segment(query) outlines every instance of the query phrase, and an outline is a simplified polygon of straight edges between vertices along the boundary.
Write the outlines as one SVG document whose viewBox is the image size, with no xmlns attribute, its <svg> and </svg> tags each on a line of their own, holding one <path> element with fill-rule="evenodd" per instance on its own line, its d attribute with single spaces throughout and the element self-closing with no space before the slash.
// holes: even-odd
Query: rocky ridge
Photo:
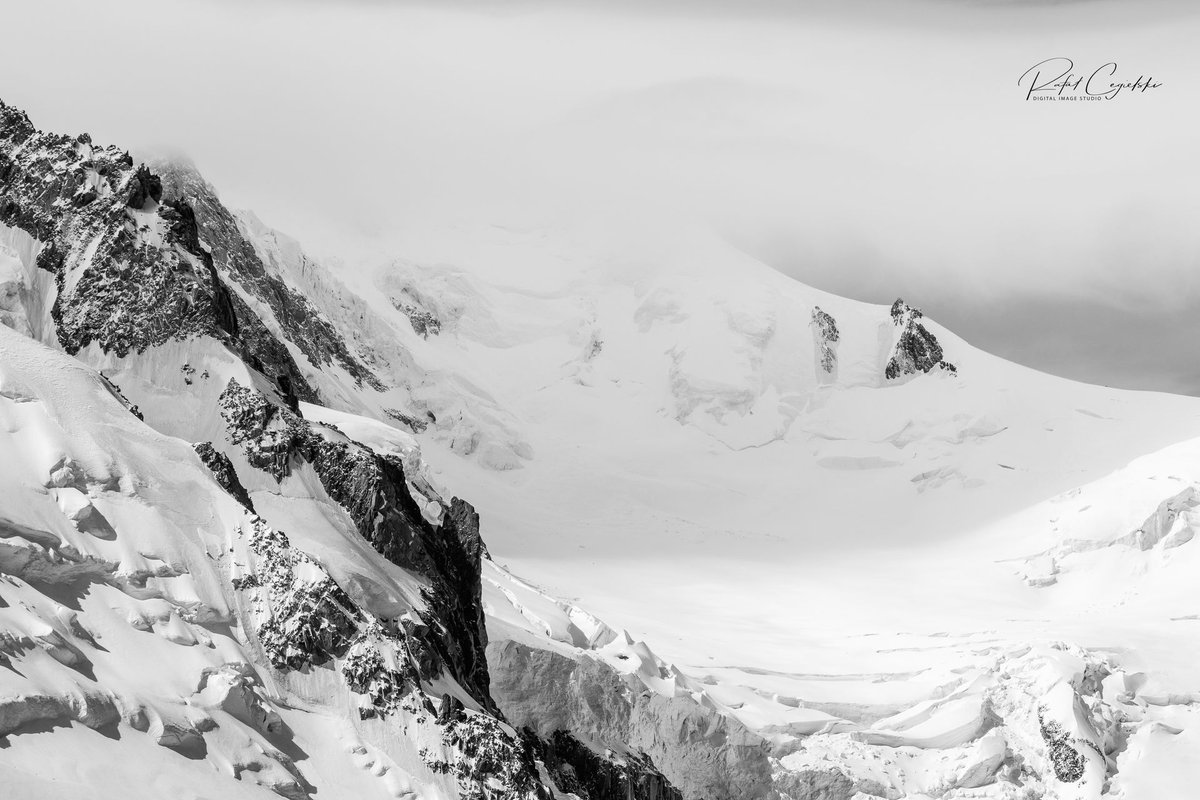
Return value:
<svg viewBox="0 0 1200 800">
<path fill-rule="evenodd" d="M 270 324 L 278 329 L 281 337 L 295 346 L 318 371 L 337 364 L 355 381 L 381 391 L 385 385 L 368 365 L 369 355 L 353 353 L 344 335 L 299 292 L 287 283 L 284 277 L 271 270 L 245 235 L 235 215 L 221 203 L 215 189 L 189 164 L 179 161 L 155 164 L 167 195 L 182 198 L 193 211 L 197 238 L 203 241 L 216 268 L 263 308 Z"/>
<path fill-rule="evenodd" d="M 281 698 L 265 690 L 255 671 L 269 670 L 288 686 L 333 671 L 360 700 L 362 721 L 425 730 L 437 741 L 421 748 L 422 770 L 454 778 L 460 798 L 549 798 L 553 780 L 536 753 L 555 752 L 553 742 L 523 738 L 504 722 L 490 695 L 479 569 L 487 553 L 473 508 L 457 497 L 446 503 L 393 455 L 374 452 L 327 425 L 310 423 L 299 414 L 300 403 L 320 399 L 305 370 L 336 367 L 360 385 L 379 390 L 382 384 L 327 320 L 265 265 L 206 182 L 186 170 L 158 174 L 115 148 L 94 147 L 87 135 L 73 138 L 38 132 L 22 112 L 0 103 L 0 223 L 25 233 L 45 285 L 26 279 L 11 299 L 22 317 L 6 312 L 5 320 L 72 355 L 98 352 L 128 365 L 165 344 L 180 349 L 206 340 L 230 351 L 248 370 L 245 385 L 231 378 L 215 407 L 204 413 L 223 424 L 229 442 L 199 441 L 193 451 L 215 487 L 237 500 L 247 519 L 233 531 L 228 584 L 238 615 L 205 613 L 195 620 L 237 625 L 248 637 L 258 667 L 220 665 L 201 676 L 196 704 L 217 705 L 266 738 L 287 736 L 275 709 Z M 362 537 L 384 558 L 415 576 L 422 605 L 394 618 L 369 613 L 315 556 L 294 547 L 287 535 L 253 513 L 252 485 L 235 460 L 281 483 L 301 464 L 317 473 L 324 492 L 347 513 Z M 61 558 L 71 552 L 52 534 L 7 521 L 0 537 L 21 542 L 9 559 L 6 543 L 0 571 L 39 581 L 110 581 L 118 565 L 91 557 Z M 3 704 L 3 734 L 19 734 L 30 720 L 73 718 L 97 727 L 121 723 L 120 706 L 101 691 L 80 695 L 82 702 L 21 697 Z M 319 790 L 278 746 L 262 741 L 233 764 L 233 777 L 261 784 L 289 798 L 304 798 Z M 173 721 L 157 736 L 160 744 L 203 759 L 218 721 Z M 640 800 L 674 797 L 647 759 L 620 762 L 624 790 Z M 114 541 L 133 535 L 124 523 L 109 520 L 81 498 L 75 524 L 80 532 Z M 162 634 L 183 644 L 205 640 L 206 633 L 169 612 Z M 196 364 L 214 351 L 205 343 L 183 367 L 184 383 L 191 387 Z M 67 663 L 77 660 L 70 638 L 47 646 Z M 184 567 L 172 565 L 151 573 L 161 579 L 190 578 Z M 177 390 L 169 377 L 152 371 L 158 396 Z M 141 416 L 112 383 L 97 377 L 128 412 Z M 581 786 L 587 797 L 601 800 L 613 785 Z M 148 579 L 140 573 L 120 584 L 133 592 Z M 602 756 L 593 767 L 602 772 L 617 769 Z M 52 299 L 44 319 L 37 319 L 42 297 Z M 290 353 L 300 352 L 311 366 L 302 368 Z"/>
<path fill-rule="evenodd" d="M 245 564 L 232 579 L 234 588 L 245 596 L 251 612 L 256 640 L 274 669 L 288 671 L 333 664 L 351 692 L 360 697 L 358 712 L 361 719 L 407 718 L 414 724 L 434 730 L 444 747 L 421 751 L 420 756 L 431 771 L 453 775 L 463 798 L 490 800 L 517 798 L 547 800 L 552 795 L 540 779 L 536 761 L 529 755 L 529 745 L 488 711 L 469 711 L 451 694 L 431 698 L 425 688 L 437 677 L 438 657 L 422 634 L 427 628 L 413 612 L 396 619 L 380 619 L 359 607 L 314 558 L 292 547 L 286 535 L 267 526 L 264 521 L 254 516 L 240 530 Z"/>
<path fill-rule="evenodd" d="M 36 263 L 53 280 L 53 303 L 49 310 L 58 344 L 72 355 L 93 344 L 120 357 L 175 339 L 204 335 L 222 341 L 262 373 L 283 381 L 301 398 L 317 399 L 290 353 L 219 273 L 208 244 L 202 241 L 195 211 L 187 199 L 165 189 L 160 178 L 119 148 L 94 145 L 87 133 L 73 138 L 38 131 L 24 113 L 0 101 L 0 223 L 22 230 L 41 243 Z"/>
<path fill-rule="evenodd" d="M 282 481 L 301 459 L 313 467 L 329 495 L 347 510 L 362 536 L 386 559 L 431 580 L 425 596 L 434 612 L 427 642 L 459 681 L 483 707 L 493 709 L 485 658 L 486 636 L 480 599 L 480 562 L 485 552 L 478 528 L 478 516 L 468 504 L 455 497 L 445 509 L 440 527 L 428 522 L 409 489 L 402 462 L 396 456 L 380 455 L 328 429 L 308 422 L 284 406 L 232 380 L 220 398 L 220 410 L 227 424 L 231 443 L 242 448 L 250 464 Z"/>
</svg>

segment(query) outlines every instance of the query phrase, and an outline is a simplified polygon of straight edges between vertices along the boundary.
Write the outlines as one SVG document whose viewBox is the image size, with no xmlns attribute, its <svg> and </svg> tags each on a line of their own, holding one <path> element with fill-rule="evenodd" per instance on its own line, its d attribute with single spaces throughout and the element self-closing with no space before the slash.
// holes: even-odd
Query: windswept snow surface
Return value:
<svg viewBox="0 0 1200 800">
<path fill-rule="evenodd" d="M 395 248 L 405 257 L 340 275 L 397 333 L 418 363 L 436 364 L 512 415 L 510 431 L 529 451 L 502 469 L 431 427 L 419 436 L 434 479 L 477 503 L 494 558 L 562 602 L 624 626 L 700 684 L 715 703 L 793 753 L 777 763 L 786 771 L 897 760 L 878 782 L 910 797 L 1008 797 L 1012 783 L 973 795 L 971 769 L 988 773 L 992 751 L 1004 743 L 985 739 L 998 714 L 1013 719 L 1002 735 L 1051 749 L 1055 728 L 1038 739 L 1037 709 L 1073 725 L 1071 708 L 1095 701 L 1081 686 L 1100 673 L 1111 674 L 1104 703 L 1129 700 L 1128 715 L 1109 727 L 1121 741 L 1088 744 L 1084 777 L 1050 788 L 1048 797 L 1166 796 L 1200 776 L 1177 761 L 1165 776 L 1153 766 L 1180 752 L 1199 753 L 1193 708 L 1200 682 L 1191 666 L 1200 654 L 1200 605 L 1193 587 L 1200 569 L 1190 527 L 1200 472 L 1200 400 L 1083 385 L 1036 372 L 982 353 L 926 318 L 955 373 L 940 369 L 887 381 L 883 372 L 898 333 L 888 310 L 808 288 L 701 234 L 653 235 L 617 246 L 581 230 L 429 229 L 406 234 Z M 494 635 L 514 637 L 513 625 L 585 650 L 588 630 L 548 620 L 493 586 Z M 836 370 L 823 370 L 813 320 L 817 306 L 837 323 Z M 440 332 L 422 337 L 405 316 L 414 298 L 441 321 Z"/>
<path fill-rule="evenodd" d="M 599 662 L 651 698 L 678 700 L 741 724 L 766 740 L 776 789 L 788 797 L 1082 800 L 1188 796 L 1200 747 L 1196 522 L 1200 520 L 1200 400 L 1075 384 L 990 357 L 910 309 L 861 304 L 800 285 L 707 235 L 669 228 L 617 240 L 587 230 L 417 227 L 400 235 L 388 258 L 329 272 L 286 237 L 244 213 L 237 222 L 271 272 L 302 292 L 381 378 L 377 386 L 307 360 L 293 341 L 291 353 L 329 407 L 300 403 L 302 415 L 329 440 L 351 440 L 399 461 L 429 520 L 443 513 L 437 497 L 464 496 L 477 506 L 494 561 L 484 566 L 483 595 L 490 639 Z M 168 341 L 121 359 L 91 344 L 73 360 L 34 341 L 52 342 L 53 285 L 32 265 L 37 243 L 0 227 L 0 438 L 17 457 L 0 461 L 0 654 L 17 668 L 0 671 L 0 731 L 21 729 L 0 754 L 18 796 L 67 797 L 93 782 L 99 797 L 213 796 L 257 796 L 311 786 L 332 796 L 455 797 L 458 789 L 419 754 L 439 745 L 420 709 L 401 709 L 400 723 L 348 722 L 361 702 L 326 668 L 281 677 L 260 667 L 238 627 L 254 616 L 233 590 L 254 525 L 199 461 L 189 442 L 212 441 L 228 455 L 258 513 L 304 554 L 293 571 L 298 582 L 332 576 L 364 611 L 390 618 L 420 606 L 417 578 L 377 557 L 306 465 L 277 482 L 229 443 L 220 398 L 233 381 L 270 396 L 276 389 L 213 340 Z M 22 765 L 48 763 L 62 746 L 76 755 L 54 778 Z M 152 424 L 139 423 L 96 370 L 118 385 Z"/>
<path fill-rule="evenodd" d="M 496 558 L 564 596 L 581 597 L 595 611 L 635 624 L 666 648 L 706 659 L 714 636 L 761 665 L 787 666 L 795 644 L 778 633 L 813 626 L 845 633 L 849 624 L 871 631 L 907 628 L 915 617 L 932 627 L 974 619 L 1002 599 L 1012 618 L 1042 603 L 1002 560 L 1028 555 L 1027 526 L 1007 520 L 1020 511 L 1110 474 L 1143 455 L 1200 435 L 1200 402 L 1192 398 L 1114 390 L 1064 381 L 983 354 L 927 319 L 958 375 L 938 370 L 891 382 L 882 375 L 895 332 L 887 308 L 857 303 L 800 285 L 718 242 L 694 237 L 613 253 L 588 240 L 494 229 L 483 233 L 458 230 L 403 242 L 407 259 L 384 265 L 355 287 L 393 326 L 417 358 L 460 373 L 512 414 L 530 454 L 505 471 L 463 456 L 432 427 L 421 435 L 425 457 L 448 488 L 478 498 Z M 407 288 L 433 285 L 445 320 L 441 333 L 422 340 L 390 302 Z M 823 380 L 814 357 L 811 312 L 816 305 L 833 316 L 841 332 L 836 381 Z"/>
<path fill-rule="evenodd" d="M 397 708 L 389 718 L 357 719 L 364 699 L 350 690 L 334 663 L 286 671 L 269 669 L 257 633 L 277 613 L 247 579 L 271 575 L 265 552 L 252 539 L 266 526 L 219 487 L 187 441 L 158 431 L 133 416 L 105 379 L 78 361 L 0 324 L 0 609 L 0 793 L 15 800 L 214 798 L 310 797 L 310 793 L 354 798 L 457 798 L 455 778 L 429 766 L 432 756 L 446 757 L 442 731 L 424 709 Z M 260 513 L 286 529 L 296 550 L 273 556 L 294 560 L 286 589 L 319 591 L 332 574 L 358 607 L 391 617 L 422 606 L 415 577 L 381 559 L 355 531 L 346 514 L 308 486 L 303 475 L 281 485 L 248 484 Z M 434 696 L 467 694 L 444 677 L 426 687 Z M 204 359 L 209 370 L 235 369 L 215 348 Z M 169 426 L 184 423 L 142 392 Z M 204 427 L 199 402 L 190 406 L 197 429 Z M 160 364 L 178 364 L 167 351 Z M 153 354 L 140 367 L 154 369 Z"/>
</svg>

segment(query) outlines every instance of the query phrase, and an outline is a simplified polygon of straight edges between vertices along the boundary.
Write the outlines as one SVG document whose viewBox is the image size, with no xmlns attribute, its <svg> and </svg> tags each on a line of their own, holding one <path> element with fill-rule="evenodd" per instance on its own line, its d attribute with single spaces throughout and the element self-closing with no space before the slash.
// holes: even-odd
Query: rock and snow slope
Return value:
<svg viewBox="0 0 1200 800">
<path fill-rule="evenodd" d="M 38 132 L 18 111 L 0 106 L 0 321 L 6 449 L 1 575 L 7 664 L 0 767 L 27 796 L 72 796 L 79 783 L 98 783 L 98 796 L 255 795 L 259 784 L 290 796 L 614 796 L 712 798 L 1065 798 L 1186 796 L 1197 744 L 1192 526 L 1200 403 L 1190 398 L 1112 391 L 1038 374 L 980 353 L 900 300 L 889 310 L 802 287 L 707 236 L 673 230 L 614 243 L 581 231 L 419 230 L 396 244 L 403 258 L 334 275 L 250 213 L 231 214 L 189 166 L 140 168 L 120 151 Z M 546 590 L 488 561 L 471 508 L 457 494 L 479 507 L 493 555 Z M 61 746 L 80 754 L 63 775 L 45 769 Z M 103 765 L 134 750 L 109 779 Z"/>
<path fill-rule="evenodd" d="M 840 605 L 832 630 L 851 622 L 895 622 L 922 609 L 953 619 L 945 592 L 983 599 L 1009 578 L 992 560 L 1026 555 L 974 534 L 1048 498 L 1103 477 L 1140 456 L 1200 434 L 1200 403 L 1191 398 L 1111 390 L 1040 374 L 979 352 L 930 320 L 831 296 L 789 280 L 719 243 L 696 236 L 616 251 L 573 231 L 539 234 L 424 230 L 401 241 L 411 255 L 369 274 L 345 272 L 382 318 L 389 319 L 415 357 L 456 372 L 511 413 L 511 431 L 530 448 L 514 470 L 488 469 L 487 459 L 459 457 L 456 441 L 431 424 L 419 436 L 442 484 L 466 491 L 488 519 L 492 549 L 503 561 L 562 596 L 580 596 L 606 618 L 634 621 L 662 647 L 692 659 L 708 655 L 677 643 L 718 641 L 778 667 L 792 661 L 792 643 L 775 633 L 821 623 L 824 614 L 797 615 L 800 606 Z M 444 314 L 439 334 L 421 338 L 398 310 L 411 286 L 434 286 Z M 887 377 L 899 343 L 914 324 L 933 336 L 942 356 L 924 361 L 931 372 Z M 907 596 L 887 608 L 831 600 L 862 596 L 873 587 L 884 592 L 904 586 Z M 818 307 L 838 333 L 836 342 L 812 319 Z M 589 568 L 562 574 L 556 565 L 581 558 Z M 825 347 L 835 356 L 833 373 L 823 367 Z M 762 622 L 762 642 L 745 626 Z"/>
<path fill-rule="evenodd" d="M 418 452 L 400 432 L 384 447 L 370 440 L 382 423 L 308 404 L 329 385 L 384 394 L 388 387 L 351 352 L 340 332 L 290 287 L 268 272 L 211 195 L 188 193 L 114 149 L 37 131 L 21 112 L 0 104 L 0 221 L 6 324 L 0 332 L 0 409 L 5 463 L 0 476 L 0 758 L 6 797 L 106 797 L 288 796 L 548 798 L 577 787 L 564 780 L 585 767 L 611 791 L 647 800 L 679 797 L 646 757 L 596 754 L 569 737 L 553 743 L 504 723 L 490 694 L 480 572 L 486 554 L 473 508 L 461 499 L 442 497 L 424 476 Z"/>
<path fill-rule="evenodd" d="M 807 288 L 699 235 L 620 250 L 578 232 L 423 231 L 402 240 L 406 260 L 343 275 L 406 340 L 414 356 L 456 371 L 512 413 L 512 429 L 531 451 L 517 469 L 495 470 L 483 459 L 464 458 L 432 427 L 420 435 L 437 480 L 453 488 L 467 487 L 487 520 L 495 557 L 556 595 L 637 631 L 704 689 L 680 691 L 712 704 L 770 742 L 777 789 L 839 798 L 869 789 L 883 796 L 1139 796 L 1146 786 L 1186 786 L 1196 775 L 1186 767 L 1143 767 L 1196 749 L 1185 724 L 1197 679 L 1176 665 L 1197 653 L 1190 539 L 1191 488 L 1200 474 L 1165 454 L 1134 458 L 1200 434 L 1200 404 L 1195 399 L 1082 385 L 1031 371 L 979 352 L 901 302 L 891 309 L 860 304 Z M 572 645 L 575 658 L 596 649 L 517 600 L 517 614 L 536 619 L 520 637 L 493 618 L 492 650 L 540 632 Z M 404 329 L 413 297 L 441 321 L 436 334 Z M 1054 758 L 1073 763 L 1086 765 L 1077 781 L 1060 781 Z M 1165 683 L 1144 697 L 1136 691 L 1145 673 Z M 655 761 L 670 774 L 670 755 Z M 521 654 L 501 649 L 505 664 Z"/>
</svg>

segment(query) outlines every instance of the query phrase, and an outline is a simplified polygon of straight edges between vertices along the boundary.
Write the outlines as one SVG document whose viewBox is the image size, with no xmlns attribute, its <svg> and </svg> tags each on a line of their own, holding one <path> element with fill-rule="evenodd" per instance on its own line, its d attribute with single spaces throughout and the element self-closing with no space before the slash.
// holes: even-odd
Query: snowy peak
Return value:
<svg viewBox="0 0 1200 800">
<path fill-rule="evenodd" d="M 289 343 L 302 353 L 307 363 L 305 371 L 339 367 L 356 383 L 381 388 L 380 381 L 360 354 L 352 353 L 343 331 L 339 331 L 297 288 L 289 283 L 289 275 L 276 269 L 265 259 L 237 217 L 221 203 L 214 188 L 188 163 L 178 160 L 157 162 L 153 167 L 160 174 L 168 194 L 184 198 L 195 213 L 198 237 L 210 253 L 216 269 L 228 277 L 236 292 L 263 320 L 276 337 Z M 296 247 L 297 257 L 304 257 Z"/>
<path fill-rule="evenodd" d="M 12 670 L 0 678 L 0 732 L 38 764 L 59 741 L 24 737 L 32 724 L 109 731 L 113 738 L 85 733 L 75 742 L 73 768 L 95 772 L 105 761 L 120 762 L 135 795 L 180 754 L 210 771 L 192 784 L 211 796 L 252 797 L 258 786 L 296 800 L 322 792 L 348 796 L 544 800 L 559 793 L 539 754 L 572 775 L 578 762 L 608 775 L 611 787 L 639 800 L 676 796 L 646 758 L 619 765 L 602 756 L 566 752 L 504 723 L 489 690 L 481 574 L 487 554 L 474 508 L 456 496 L 445 501 L 426 476 L 415 441 L 386 423 L 313 405 L 326 391 L 342 404 L 378 409 L 389 390 L 366 363 L 399 373 L 410 363 L 401 349 L 390 362 L 351 351 L 347 336 L 288 282 L 295 264 L 321 300 L 337 292 L 336 283 L 306 266 L 304 253 L 233 216 L 194 170 L 178 164 L 150 170 L 115 149 L 37 132 L 22 113 L 0 105 L 0 290 L 6 327 L 0 331 L 0 407 L 5 451 L 23 454 L 0 472 L 0 661 Z M 15 791 L 40 795 L 49 777 L 38 772 Z M 126 761 L 116 755 L 140 747 L 144 758 Z"/>
<path fill-rule="evenodd" d="M 303 398 L 316 398 L 291 354 L 217 271 L 209 243 L 203 242 L 193 200 L 166 187 L 158 176 L 117 148 L 95 146 L 86 135 L 73 138 L 36 132 L 22 113 L 4 105 L 0 110 L 0 172 L 3 194 L 0 204 L 0 231 L 10 248 L 28 253 L 36 270 L 8 277 L 9 292 L 19 295 L 27 329 L 42 341 L 55 343 L 74 355 L 94 344 L 100 352 L 123 357 L 176 339 L 204 335 L 225 343 L 264 372 L 281 377 Z"/>
</svg>

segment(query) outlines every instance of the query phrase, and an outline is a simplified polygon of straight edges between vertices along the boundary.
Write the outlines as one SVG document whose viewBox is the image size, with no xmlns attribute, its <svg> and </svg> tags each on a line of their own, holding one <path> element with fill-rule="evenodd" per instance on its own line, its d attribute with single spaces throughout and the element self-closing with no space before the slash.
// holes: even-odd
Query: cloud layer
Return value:
<svg viewBox="0 0 1200 800">
<path fill-rule="evenodd" d="M 1033 366 L 1101 383 L 1200 392 L 1190 341 L 1200 290 L 1198 212 L 1200 59 L 1193 54 L 1200 20 L 1185 4 L 1114 2 L 684 3 L 443 5 L 370 2 L 248 3 L 49 0 L 5 14 L 11 33 L 0 53 L 1 97 L 26 108 L 42 128 L 82 131 L 147 152 L 165 147 L 187 152 L 228 199 L 325 251 L 341 251 L 424 217 L 501 221 L 590 214 L 615 206 L 651 217 L 699 219 L 785 272 L 832 291 L 882 303 L 902 293 L 978 345 Z M 1101 103 L 1028 102 L 1016 80 L 1032 64 L 1053 56 L 1070 56 L 1083 74 L 1114 60 L 1123 79 L 1153 74 L 1163 87 Z"/>
</svg>

